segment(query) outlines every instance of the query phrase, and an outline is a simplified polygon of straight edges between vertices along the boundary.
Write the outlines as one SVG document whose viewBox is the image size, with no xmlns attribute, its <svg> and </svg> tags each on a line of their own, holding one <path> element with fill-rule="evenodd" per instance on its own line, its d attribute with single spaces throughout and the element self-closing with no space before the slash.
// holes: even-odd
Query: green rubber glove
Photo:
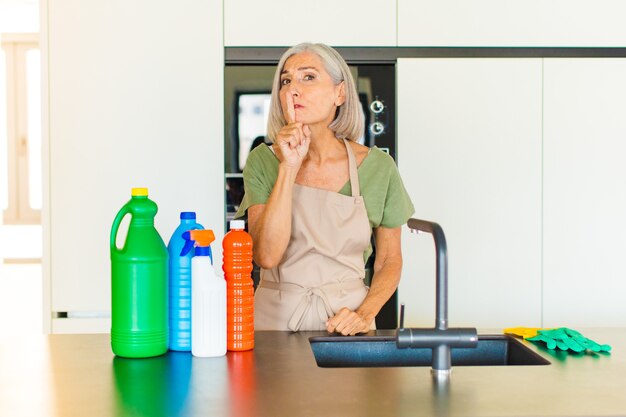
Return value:
<svg viewBox="0 0 626 417">
<path fill-rule="evenodd" d="M 555 328 L 557 329 L 543 330 L 537 330 L 537 336 L 529 338 L 526 340 L 537 342 L 544 342 L 548 349 L 553 349 L 558 348 L 565 351 L 570 350 L 577 352 L 582 352 L 586 350 L 590 350 L 596 352 L 608 352 L 611 350 L 611 346 L 605 344 L 601 345 L 592 340 L 585 337 L 579 332 L 575 330 L 567 328 Z"/>
</svg>

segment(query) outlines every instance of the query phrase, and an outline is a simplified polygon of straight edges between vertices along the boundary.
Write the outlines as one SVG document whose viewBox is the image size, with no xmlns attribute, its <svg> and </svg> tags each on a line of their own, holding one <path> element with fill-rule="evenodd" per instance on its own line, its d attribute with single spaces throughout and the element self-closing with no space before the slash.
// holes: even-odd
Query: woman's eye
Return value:
<svg viewBox="0 0 626 417">
<path fill-rule="evenodd" d="M 310 74 L 308 74 L 304 76 L 303 79 L 309 81 L 315 79 L 315 76 Z"/>
<path fill-rule="evenodd" d="M 288 79 L 282 79 L 280 82 L 281 86 L 285 86 L 285 85 L 289 84 L 290 80 Z"/>
</svg>

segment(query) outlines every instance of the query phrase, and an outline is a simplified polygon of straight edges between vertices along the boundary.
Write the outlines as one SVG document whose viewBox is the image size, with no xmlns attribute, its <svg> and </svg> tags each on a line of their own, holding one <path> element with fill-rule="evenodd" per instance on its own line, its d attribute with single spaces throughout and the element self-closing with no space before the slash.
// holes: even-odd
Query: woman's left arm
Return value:
<svg viewBox="0 0 626 417">
<path fill-rule="evenodd" d="M 374 266 L 374 273 L 368 294 L 361 305 L 354 311 L 344 307 L 333 317 L 328 320 L 326 329 L 330 332 L 336 332 L 346 335 L 353 335 L 371 330 L 371 324 L 380 310 L 393 294 L 397 288 L 400 280 L 402 267 L 401 238 L 401 227 L 393 228 L 377 227 L 374 231 L 376 246 L 376 256 Z"/>
</svg>

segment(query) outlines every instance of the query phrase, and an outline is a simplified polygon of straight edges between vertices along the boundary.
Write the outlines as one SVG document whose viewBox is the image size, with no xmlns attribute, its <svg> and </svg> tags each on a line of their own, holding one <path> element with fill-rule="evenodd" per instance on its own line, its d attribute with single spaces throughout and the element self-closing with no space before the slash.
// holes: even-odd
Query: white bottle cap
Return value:
<svg viewBox="0 0 626 417">
<path fill-rule="evenodd" d="M 231 220 L 230 223 L 230 228 L 231 230 L 236 229 L 244 229 L 245 227 L 245 221 L 243 220 Z"/>
</svg>

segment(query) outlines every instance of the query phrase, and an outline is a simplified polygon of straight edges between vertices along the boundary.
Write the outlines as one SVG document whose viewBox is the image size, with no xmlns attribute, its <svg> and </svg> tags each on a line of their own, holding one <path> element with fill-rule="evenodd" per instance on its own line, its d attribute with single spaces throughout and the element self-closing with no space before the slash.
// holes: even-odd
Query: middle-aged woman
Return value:
<svg viewBox="0 0 626 417">
<path fill-rule="evenodd" d="M 337 51 L 325 45 L 304 43 L 288 49 L 280 59 L 274 79 L 267 133 L 272 145 L 260 145 L 250 153 L 244 169 L 245 195 L 236 217 L 248 215 L 248 228 L 253 240 L 255 261 L 261 268 L 261 279 L 255 295 L 255 329 L 260 330 L 325 330 L 351 336 L 374 328 L 374 318 L 397 288 L 401 274 L 401 227 L 413 213 L 414 209 L 392 158 L 378 148 L 370 148 L 355 143 L 363 134 L 363 116 L 354 81 L 347 65 Z M 364 285 L 365 263 L 372 253 L 371 240 L 372 229 L 375 237 L 376 253 L 372 283 L 369 289 Z"/>
</svg>

